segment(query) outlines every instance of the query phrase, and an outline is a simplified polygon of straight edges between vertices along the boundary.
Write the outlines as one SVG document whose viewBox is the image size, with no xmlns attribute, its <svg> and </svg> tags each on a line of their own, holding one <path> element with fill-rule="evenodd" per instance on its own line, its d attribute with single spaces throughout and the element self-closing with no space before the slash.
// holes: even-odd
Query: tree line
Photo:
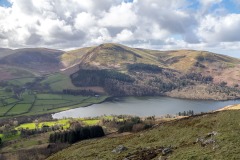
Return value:
<svg viewBox="0 0 240 160">
<path fill-rule="evenodd" d="M 89 86 L 104 86 L 106 80 L 109 79 L 113 79 L 119 81 L 132 83 L 135 80 L 129 76 L 129 75 L 115 71 L 111 70 L 82 70 L 82 69 L 77 72 L 71 75 L 70 76 L 71 79 L 73 84 L 76 86 L 80 87 Z"/>
<path fill-rule="evenodd" d="M 162 68 L 161 68 L 156 65 L 148 64 L 141 63 L 137 63 L 135 64 L 129 64 L 127 67 L 128 71 L 145 71 L 155 73 L 160 73 L 162 70 Z"/>
<path fill-rule="evenodd" d="M 101 137 L 105 136 L 105 134 L 102 127 L 100 126 L 89 126 L 87 127 L 78 127 L 74 129 L 65 131 L 57 132 L 50 134 L 49 141 L 51 143 L 67 143 L 72 144 L 82 140 L 93 138 Z"/>
<path fill-rule="evenodd" d="M 213 81 L 213 77 L 209 76 L 203 76 L 202 74 L 198 73 L 191 73 L 187 74 L 180 79 L 189 79 L 195 81 L 199 81 L 205 83 L 212 82 Z"/>
<path fill-rule="evenodd" d="M 178 115 L 179 116 L 193 116 L 194 115 L 194 111 L 192 110 L 188 110 L 190 111 L 179 112 Z"/>
<path fill-rule="evenodd" d="M 68 89 L 64 89 L 63 92 L 63 94 L 71 95 L 75 95 L 76 96 L 77 95 L 90 96 L 94 96 L 99 93 L 89 90 L 78 90 Z"/>
</svg>

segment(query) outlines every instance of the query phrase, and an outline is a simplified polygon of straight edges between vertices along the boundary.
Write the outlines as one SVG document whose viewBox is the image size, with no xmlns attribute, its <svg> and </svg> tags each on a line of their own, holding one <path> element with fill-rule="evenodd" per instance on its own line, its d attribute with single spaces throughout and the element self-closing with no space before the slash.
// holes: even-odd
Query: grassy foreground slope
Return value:
<svg viewBox="0 0 240 160">
<path fill-rule="evenodd" d="M 173 152 L 164 157 L 172 160 L 187 159 L 195 159 L 193 160 L 202 159 L 219 159 L 223 160 L 236 159 L 240 159 L 240 146 L 239 148 L 240 140 L 239 136 L 240 132 L 240 123 L 239 125 L 240 117 L 240 110 L 235 111 L 225 111 L 182 119 L 161 124 L 153 129 L 130 135 L 119 137 L 108 137 L 99 139 L 83 141 L 72 146 L 48 158 L 48 160 L 78 160 L 82 159 L 86 160 L 95 159 L 116 159 L 123 160 L 127 155 L 131 155 L 137 159 L 148 159 L 143 155 L 149 154 L 153 151 L 163 146 L 164 147 L 172 146 Z M 196 139 L 202 137 L 204 138 L 209 133 L 214 131 L 218 134 L 210 138 L 215 141 L 203 147 L 198 143 L 196 143 Z M 123 145 L 129 149 L 118 154 L 111 151 L 119 145 Z M 163 155 L 159 154 L 149 159 L 158 159 Z M 135 158 L 127 158 L 130 160 Z"/>
</svg>

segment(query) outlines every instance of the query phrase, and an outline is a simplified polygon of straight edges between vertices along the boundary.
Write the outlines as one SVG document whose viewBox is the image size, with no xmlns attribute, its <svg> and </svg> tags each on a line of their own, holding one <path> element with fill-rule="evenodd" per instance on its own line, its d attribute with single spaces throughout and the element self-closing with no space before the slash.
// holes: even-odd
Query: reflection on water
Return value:
<svg viewBox="0 0 240 160">
<path fill-rule="evenodd" d="M 95 104 L 88 107 L 83 107 L 57 113 L 53 114 L 53 118 L 59 118 L 70 117 L 74 118 L 83 117 L 94 117 L 104 115 L 119 115 L 123 114 L 125 115 L 148 116 L 160 116 L 168 114 L 175 114 L 185 111 L 192 110 L 196 113 L 207 112 L 219 109 L 224 107 L 228 105 L 240 104 L 240 100 L 219 101 L 203 100 L 192 100 L 180 99 L 165 97 L 122 97 L 120 98 L 115 98 L 110 101 L 99 104 Z"/>
</svg>

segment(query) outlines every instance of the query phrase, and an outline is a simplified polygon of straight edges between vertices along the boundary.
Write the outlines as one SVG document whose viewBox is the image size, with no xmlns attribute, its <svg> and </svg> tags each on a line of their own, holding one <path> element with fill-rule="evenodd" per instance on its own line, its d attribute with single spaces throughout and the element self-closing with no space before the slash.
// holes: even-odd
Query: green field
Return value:
<svg viewBox="0 0 240 160">
<path fill-rule="evenodd" d="M 63 100 L 59 99 L 61 100 L 51 99 L 53 100 L 50 99 L 48 100 L 36 100 L 35 105 L 36 106 L 52 105 L 62 104 L 69 103 L 69 101 Z"/>
<path fill-rule="evenodd" d="M 35 96 L 34 95 L 25 93 L 22 97 L 24 99 L 20 102 L 23 103 L 33 103 L 35 99 Z"/>
<path fill-rule="evenodd" d="M 22 78 L 9 80 L 4 87 L 0 87 L 0 119 L 8 116 L 31 115 L 41 114 L 52 113 L 58 112 L 74 108 L 86 106 L 104 101 L 108 96 L 101 96 L 100 98 L 83 96 L 77 96 L 60 94 L 63 89 L 76 89 L 78 88 L 73 86 L 69 77 L 61 73 L 55 73 L 47 76 L 36 79 L 36 77 Z M 14 93 L 14 90 L 20 90 L 21 90 L 20 94 Z M 33 82 L 29 85 L 24 85 L 29 82 Z M 45 86 L 51 87 L 49 88 Z M 58 93 L 51 93 L 56 92 Z"/>
<path fill-rule="evenodd" d="M 73 101 L 82 101 L 88 99 L 88 97 L 84 96 L 77 96 L 67 95 L 63 95 L 63 99 Z M 92 97 L 92 98 L 96 99 L 93 97 Z"/>
<path fill-rule="evenodd" d="M 28 111 L 31 106 L 31 104 L 17 104 L 6 114 L 9 115 L 17 115 L 25 113 L 29 112 Z"/>
<path fill-rule="evenodd" d="M 12 104 L 17 102 L 20 101 L 14 98 L 9 98 L 4 100 L 7 104 Z"/>
<path fill-rule="evenodd" d="M 62 98 L 63 96 L 64 95 L 50 94 L 37 94 L 37 99 L 44 99 L 44 100 L 48 99 L 52 100 L 56 99 L 60 100 L 58 99 L 64 99 Z"/>
<path fill-rule="evenodd" d="M 51 94 L 33 94 L 28 92 L 24 92 L 21 97 L 21 99 L 11 98 L 2 99 L 0 103 L 0 117 L 11 116 L 20 115 L 24 114 L 25 115 L 31 115 L 38 114 L 53 113 L 79 107 L 88 106 L 88 105 L 101 102 L 107 98 L 107 96 L 103 96 L 99 98 L 94 97 L 78 96 L 69 95 Z M 1 93 L 4 94 L 4 92 Z M 12 96 L 14 95 L 9 95 Z"/>
<path fill-rule="evenodd" d="M 0 107 L 0 116 L 5 116 L 3 115 L 15 105 L 13 104 L 9 105 Z"/>
<path fill-rule="evenodd" d="M 100 119 L 85 119 L 80 118 L 76 119 L 63 119 L 55 121 L 43 122 L 38 123 L 39 129 L 40 128 L 44 125 L 46 125 L 50 127 L 55 125 L 59 125 L 63 126 L 64 129 L 68 129 L 70 126 L 70 121 L 74 120 L 75 121 L 83 122 L 85 125 L 89 125 L 89 126 L 93 125 L 97 125 L 99 123 Z M 22 124 L 15 128 L 16 130 L 23 129 L 36 129 L 36 125 L 37 123 L 24 123 L 26 124 Z"/>
<path fill-rule="evenodd" d="M 82 121 L 85 125 L 89 125 L 89 126 L 93 125 L 97 125 L 100 121 L 99 119 L 92 119 L 88 120 L 82 120 Z"/>
<path fill-rule="evenodd" d="M 64 129 L 65 127 L 65 129 L 69 128 L 69 121 L 71 120 L 67 119 L 63 119 L 61 120 L 49 122 L 42 122 L 38 124 L 39 128 L 40 128 L 44 125 L 46 125 L 50 127 L 56 125 L 62 125 Z M 15 128 L 17 130 L 22 128 L 23 129 L 36 129 L 36 123 L 25 123 L 27 124 L 23 124 Z"/>
<path fill-rule="evenodd" d="M 46 79 L 41 82 L 43 84 L 49 84 L 52 91 L 62 91 L 64 89 L 76 89 L 78 88 L 74 86 L 71 82 L 71 80 L 67 75 L 59 73 L 54 74 L 50 75 L 46 78 Z"/>
<path fill-rule="evenodd" d="M 79 100 L 71 101 L 71 102 L 54 105 L 50 105 L 34 106 L 31 111 L 31 112 L 36 114 L 37 113 L 53 113 L 62 111 L 67 110 L 74 108 L 82 107 L 87 106 L 92 104 L 97 103 L 104 101 L 107 97 L 108 96 L 103 96 L 100 98 L 91 97 L 87 97 L 77 96 Z M 76 96 L 72 97 L 73 98 Z M 30 112 L 29 114 L 31 114 Z"/>
<path fill-rule="evenodd" d="M 5 89 L 0 89 L 0 99 L 3 99 L 10 98 L 12 94 L 11 92 L 6 92 Z"/>
<path fill-rule="evenodd" d="M 22 86 L 27 83 L 30 82 L 32 82 L 36 79 L 33 77 L 29 77 L 31 78 L 22 78 L 10 80 L 7 82 L 14 85 Z"/>
</svg>

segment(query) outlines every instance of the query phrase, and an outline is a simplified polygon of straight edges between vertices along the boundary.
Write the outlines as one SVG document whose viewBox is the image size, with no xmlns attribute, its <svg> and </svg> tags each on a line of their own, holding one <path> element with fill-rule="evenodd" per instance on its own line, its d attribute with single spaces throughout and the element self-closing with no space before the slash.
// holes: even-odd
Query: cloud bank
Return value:
<svg viewBox="0 0 240 160">
<path fill-rule="evenodd" d="M 221 50 L 227 52 L 235 51 L 240 49 L 240 14 L 233 12 L 225 7 L 224 0 L 198 0 L 194 1 L 188 0 L 135 0 L 131 1 L 115 0 L 39 0 L 8 0 L 12 5 L 9 7 L 0 7 L 0 46 L 13 48 L 28 47 L 44 47 L 60 49 L 69 49 L 101 44 L 109 42 L 126 44 L 135 47 L 142 47 L 162 49 L 178 49 L 185 48 L 209 50 Z M 230 0 L 233 5 L 239 4 L 239 0 Z"/>
</svg>

